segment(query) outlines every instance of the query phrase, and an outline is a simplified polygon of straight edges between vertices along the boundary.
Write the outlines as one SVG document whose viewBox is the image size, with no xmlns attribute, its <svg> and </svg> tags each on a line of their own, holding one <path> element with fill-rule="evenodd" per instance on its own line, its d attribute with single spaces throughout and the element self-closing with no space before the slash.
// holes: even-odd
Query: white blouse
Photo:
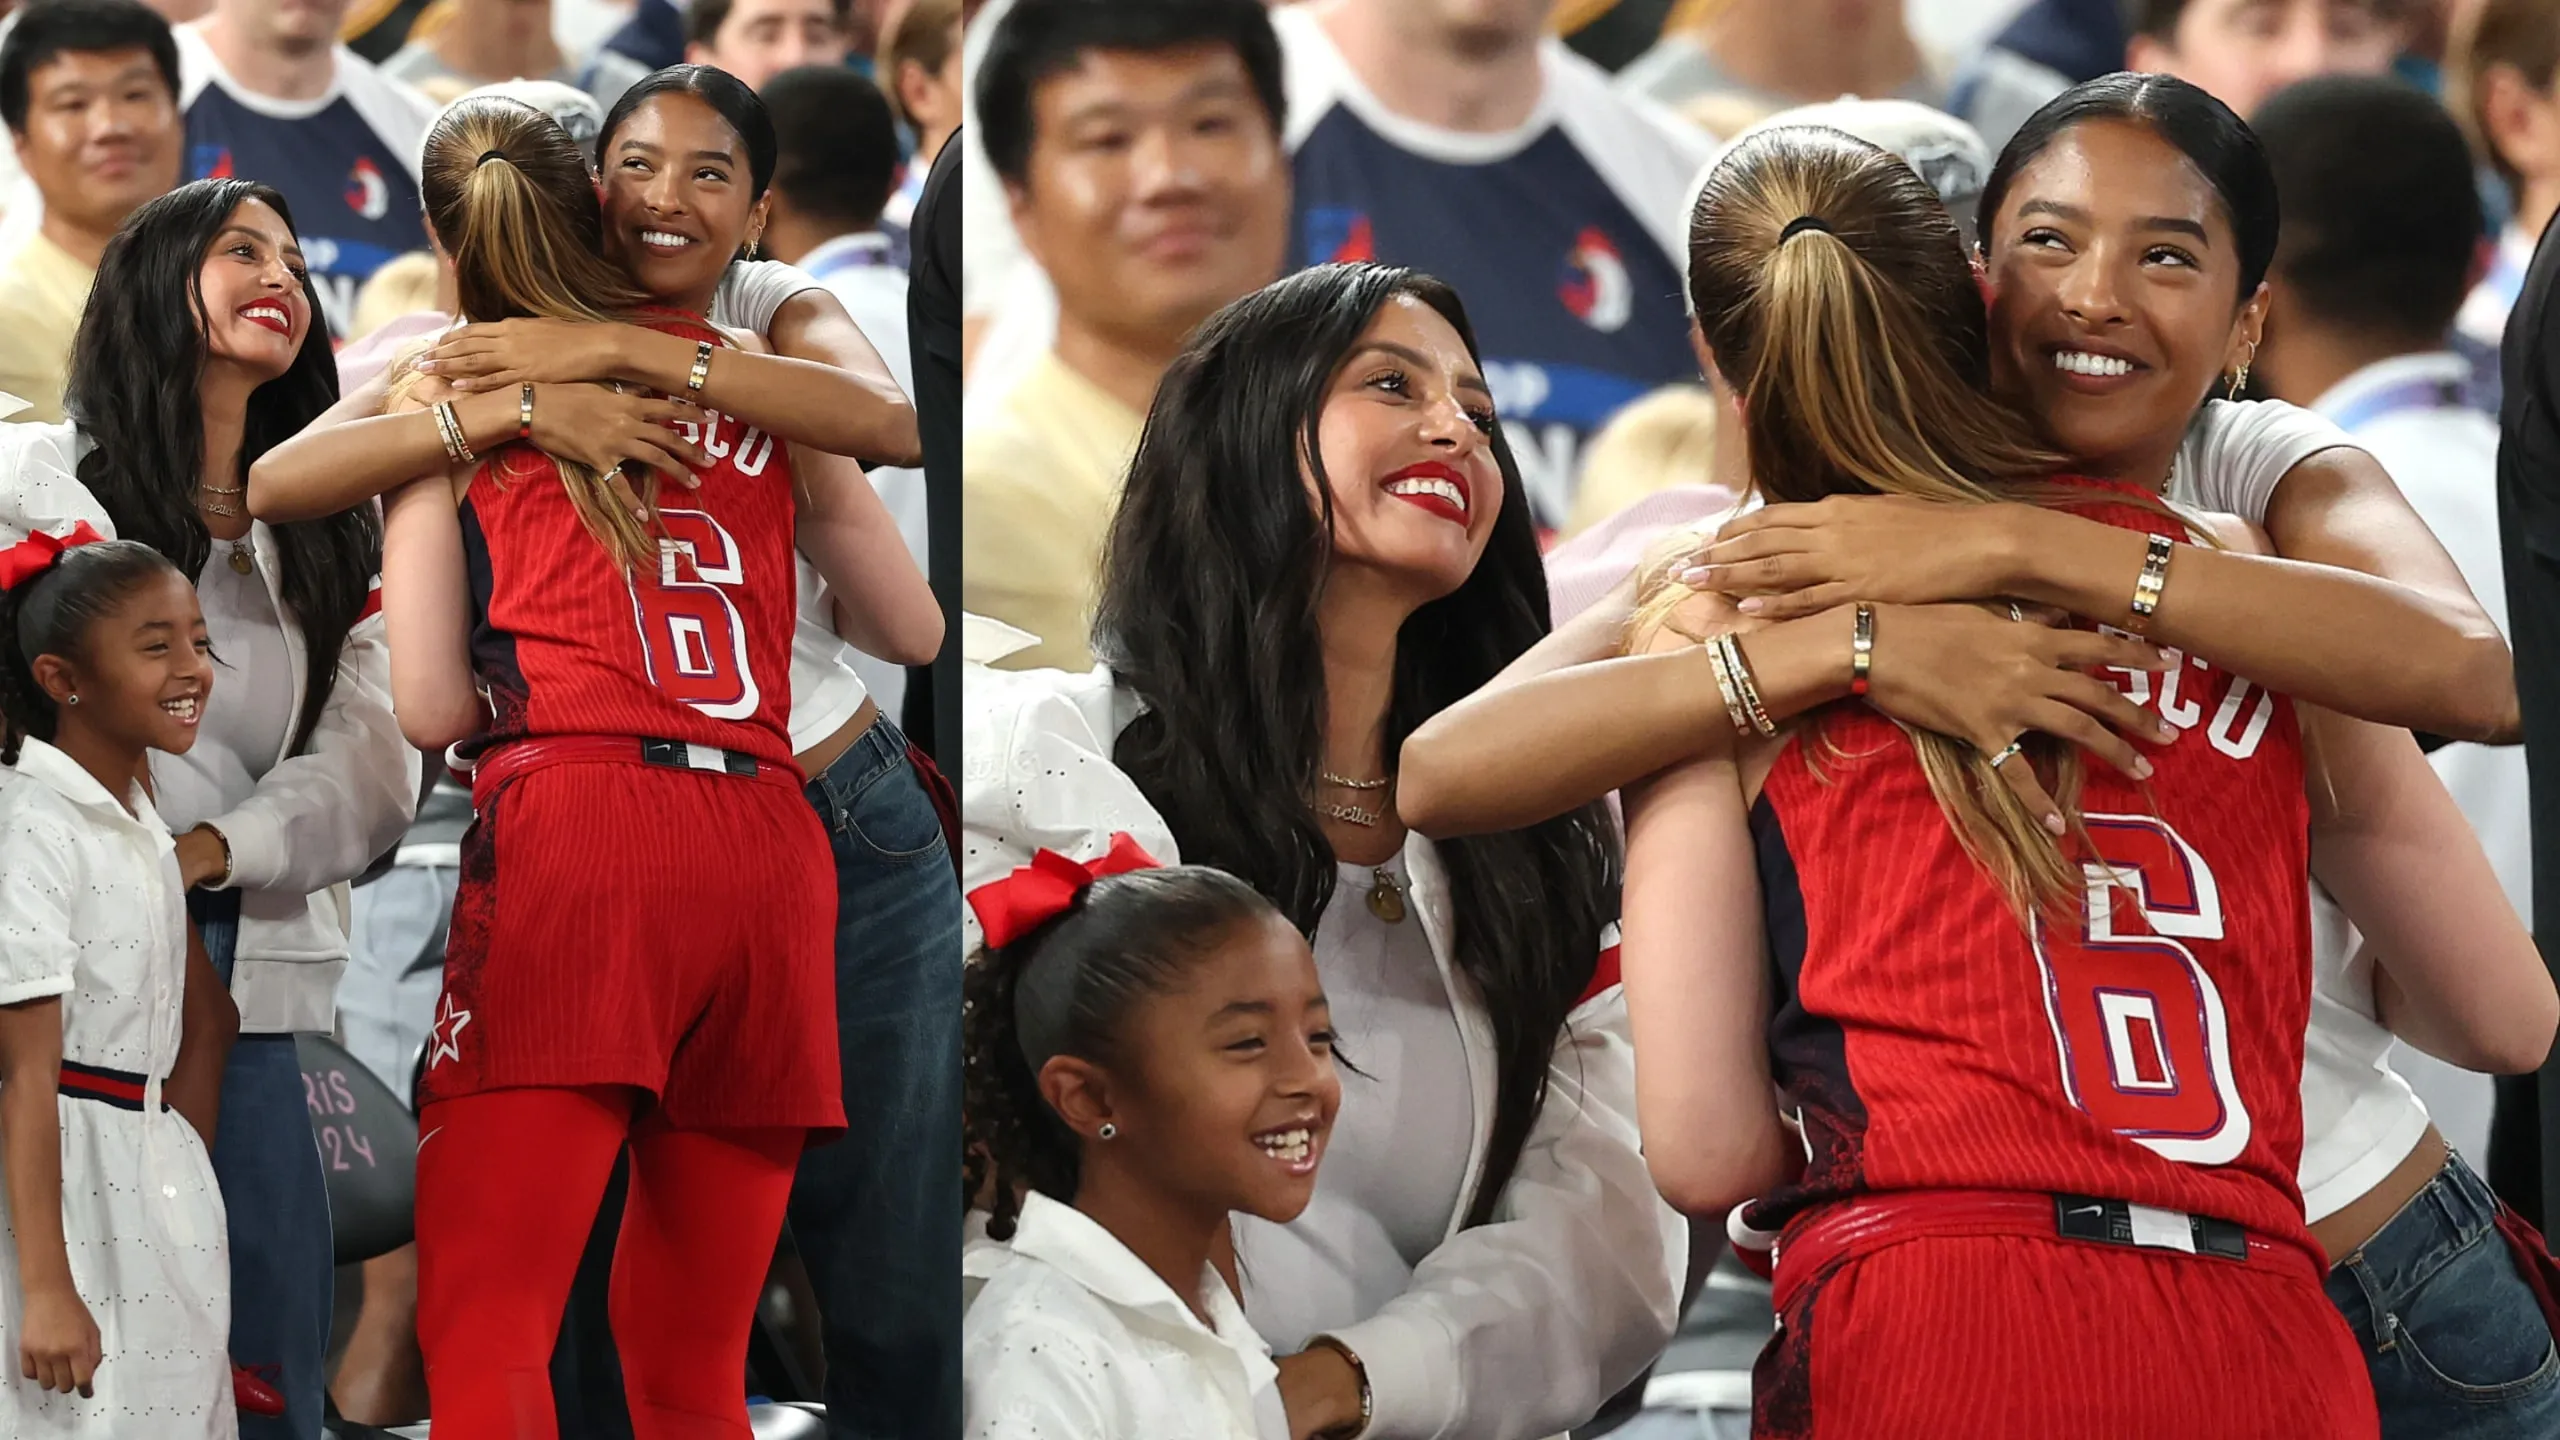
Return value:
<svg viewBox="0 0 2560 1440">
<path fill-rule="evenodd" d="M 1277 1366 L 1214 1268 L 1205 1266 L 1198 1291 L 1211 1325 L 1104 1227 L 1079 1211 L 1035 1192 L 1027 1196 L 1011 1242 L 975 1241 L 964 1256 L 964 1271 L 983 1283 L 963 1322 L 963 1422 L 967 1440 L 1288 1440 L 1289 1428 L 1276 1386 Z"/>
</svg>

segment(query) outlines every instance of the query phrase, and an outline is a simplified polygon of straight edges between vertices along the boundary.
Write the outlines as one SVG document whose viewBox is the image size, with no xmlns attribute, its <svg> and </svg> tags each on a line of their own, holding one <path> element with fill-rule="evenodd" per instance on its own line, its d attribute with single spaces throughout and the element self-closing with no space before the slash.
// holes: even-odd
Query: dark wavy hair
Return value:
<svg viewBox="0 0 2560 1440">
<path fill-rule="evenodd" d="M 111 613 L 147 581 L 174 569 L 161 553 L 142 543 L 122 539 L 78 546 L 60 553 L 45 570 L 0 593 L 0 765 L 16 766 L 25 739 L 54 741 L 60 709 L 34 676 L 31 663 L 38 655 L 55 654 L 78 661 L 86 658 L 87 631 L 94 622 Z"/>
<path fill-rule="evenodd" d="M 1168 823 L 1187 862 L 1216 866 L 1249 881 L 1310 935 L 1335 890 L 1336 859 L 1311 804 L 1325 732 L 1325 676 L 1317 605 L 1330 566 L 1333 511 L 1317 434 L 1329 387 L 1372 319 L 1393 296 L 1411 296 L 1447 319 L 1474 356 L 1477 344 L 1457 295 L 1436 279 L 1397 267 L 1326 264 L 1285 277 L 1231 304 L 1207 321 L 1160 381 L 1108 539 L 1095 646 L 1146 709 L 1120 736 L 1114 756 Z M 1465 1224 L 1488 1221 L 1543 1103 L 1552 1051 L 1594 972 L 1600 931 L 1615 915 L 1621 859 L 1614 826 L 1597 802 L 1531 828 L 1441 843 L 1452 896 L 1454 961 L 1487 1006 L 1497 1052 L 1497 1100 L 1482 1183 L 1467 1204 Z M 1549 630 L 1545 574 L 1515 459 L 1498 432 L 1490 444 L 1507 490 L 1483 558 L 1458 590 L 1415 611 L 1399 633 L 1385 745 L 1390 758 L 1422 722 L 1484 685 Z M 1315 476 L 1312 507 L 1302 460 Z"/>
<path fill-rule="evenodd" d="M 1002 948 L 983 950 L 966 968 L 963 987 L 964 1199 L 993 1191 L 988 1232 L 996 1240 L 1009 1239 L 1026 1188 L 1072 1205 L 1079 1182 L 1083 1140 L 1066 1126 L 1039 1091 L 1037 1073 L 1050 1057 L 1066 1054 L 1108 1065 L 1130 1061 L 1119 1046 L 1129 1013 L 1144 999 L 1171 991 L 1191 964 L 1272 905 L 1249 884 L 1215 869 L 1188 864 L 1106 877 L 1091 886 L 1065 911 Z"/>
<path fill-rule="evenodd" d="M 65 406 L 90 448 L 78 463 L 78 477 L 103 507 L 119 537 L 149 544 L 191 579 L 202 572 L 213 543 L 195 504 L 206 431 L 200 389 L 206 358 L 206 319 L 199 275 L 207 253 L 240 204 L 263 200 L 292 228 L 292 216 L 281 194 L 264 185 L 232 178 L 190 182 L 138 208 L 108 244 L 72 346 Z M 306 692 L 292 732 L 292 750 L 304 748 L 333 690 L 347 635 L 360 616 L 382 557 L 378 511 L 368 502 L 326 518 L 269 527 L 279 553 L 282 598 L 303 631 L 307 664 Z M 303 289 L 314 318 L 289 369 L 250 394 L 237 473 L 243 477 L 267 450 L 302 430 L 338 400 L 336 368 L 318 294 L 306 277 Z"/>
</svg>

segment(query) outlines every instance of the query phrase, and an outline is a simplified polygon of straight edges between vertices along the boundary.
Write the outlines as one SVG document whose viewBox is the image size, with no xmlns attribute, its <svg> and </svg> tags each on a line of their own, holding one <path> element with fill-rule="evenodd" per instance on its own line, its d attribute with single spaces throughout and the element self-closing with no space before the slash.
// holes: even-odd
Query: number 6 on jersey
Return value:
<svg viewBox="0 0 2560 1440">
<path fill-rule="evenodd" d="M 2242 1153 L 2252 1125 L 2233 1078 L 2224 1004 L 2214 980 L 2184 940 L 2210 944 L 2224 937 L 2218 886 L 2203 857 L 2173 829 L 2151 816 L 2089 814 L 2085 825 L 2104 863 L 2085 864 L 2086 899 L 2077 934 L 2058 933 L 2039 918 L 2035 945 L 2066 1092 L 2074 1105 L 2116 1132 L 2173 1161 L 2203 1165 L 2226 1163 Z"/>
<path fill-rule="evenodd" d="M 744 582 L 744 566 L 733 539 L 711 516 L 698 510 L 662 510 L 661 567 L 653 583 L 634 572 L 630 586 L 650 680 L 667 695 L 716 719 L 742 719 L 755 714 L 762 698 L 747 655 L 745 624 L 725 588 Z"/>
</svg>

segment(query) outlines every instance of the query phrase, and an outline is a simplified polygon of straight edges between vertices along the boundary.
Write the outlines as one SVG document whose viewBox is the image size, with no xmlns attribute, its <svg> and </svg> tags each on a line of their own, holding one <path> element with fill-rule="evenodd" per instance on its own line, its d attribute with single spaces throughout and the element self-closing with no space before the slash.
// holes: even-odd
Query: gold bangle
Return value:
<svg viewBox="0 0 2560 1440">
<path fill-rule="evenodd" d="M 529 440 L 531 435 L 534 405 L 534 385 L 530 382 L 524 382 L 520 389 L 520 422 L 517 440 L 522 441 Z"/>
<path fill-rule="evenodd" d="M 439 401 L 434 408 L 444 433 L 448 456 L 457 464 L 470 464 L 476 462 L 477 457 L 468 444 L 466 436 L 452 401 Z"/>
<path fill-rule="evenodd" d="M 1360 1414 L 1356 1423 L 1324 1432 L 1324 1440 L 1357 1440 L 1367 1432 L 1373 1420 L 1374 1408 L 1370 1380 L 1364 1363 L 1357 1353 L 1336 1336 L 1320 1334 L 1310 1338 L 1307 1346 L 1330 1349 L 1341 1356 L 1351 1367 L 1357 1380 Z"/>
<path fill-rule="evenodd" d="M 1727 666 L 1732 675 L 1750 725 L 1762 738 L 1775 738 L 1779 732 L 1764 708 L 1754 678 L 1734 636 L 1728 632 L 1718 637 L 1718 642 L 1724 653 Z"/>
<path fill-rule="evenodd" d="M 2144 634 L 2164 591 L 2166 572 L 2173 548 L 2173 541 L 2167 536 L 2155 533 L 2149 536 L 2144 562 L 2136 583 L 2130 607 L 2132 623 L 2129 628 L 2136 635 Z"/>
<path fill-rule="evenodd" d="M 698 394 L 704 389 L 714 350 L 713 344 L 708 341 L 698 341 L 696 354 L 687 383 L 688 392 Z"/>
<path fill-rule="evenodd" d="M 1748 737 L 1752 732 L 1748 713 L 1743 706 L 1719 636 L 1708 639 L 1705 646 L 1713 673 L 1730 722 L 1738 735 Z"/>
<path fill-rule="evenodd" d="M 1853 622 L 1851 695 L 1864 697 L 1869 691 L 1874 645 L 1874 613 L 1872 604 L 1861 602 L 1854 609 Z"/>
<path fill-rule="evenodd" d="M 444 406 L 440 403 L 431 406 L 428 411 L 449 464 L 457 465 L 461 463 L 455 447 L 452 433 Z"/>
<path fill-rule="evenodd" d="M 209 823 L 203 823 L 199 826 L 216 840 L 224 857 L 220 875 L 205 882 L 205 888 L 220 889 L 230 884 L 234 869 L 234 855 L 228 838 L 221 830 Z"/>
</svg>

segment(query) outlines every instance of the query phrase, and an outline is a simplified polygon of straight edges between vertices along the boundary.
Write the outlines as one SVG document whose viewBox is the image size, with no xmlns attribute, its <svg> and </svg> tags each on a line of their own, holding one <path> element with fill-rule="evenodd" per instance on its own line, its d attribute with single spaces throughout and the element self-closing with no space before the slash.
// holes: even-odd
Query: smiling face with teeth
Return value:
<svg viewBox="0 0 2560 1440">
<path fill-rule="evenodd" d="M 198 271 L 208 363 L 226 362 L 247 372 L 253 386 L 274 379 L 290 368 L 311 331 L 312 309 L 305 286 L 306 267 L 295 234 L 271 205 L 253 198 L 240 204 L 214 239 Z"/>
<path fill-rule="evenodd" d="M 1983 230 L 1994 294 L 1990 313 L 1995 379 L 2002 391 L 2023 401 L 2083 473 L 2160 487 L 2197 406 L 2255 351 L 2267 303 L 2263 285 L 2241 296 L 2242 266 L 2231 214 L 2208 177 L 2184 153 L 2145 123 L 2093 118 L 2063 131 L 2018 171 Z"/>
<path fill-rule="evenodd" d="M 93 618 L 63 652 L 33 656 L 29 666 L 38 685 L 55 700 L 56 743 L 87 764 L 95 755 L 138 756 L 146 749 L 181 755 L 192 748 L 213 683 L 210 645 L 194 586 L 165 561 L 137 580 Z M 74 583 L 71 576 L 54 576 L 46 584 Z"/>
<path fill-rule="evenodd" d="M 686 91 L 663 91 L 638 104 L 605 139 L 601 197 L 607 244 L 651 297 L 703 313 L 733 257 L 765 228 L 768 198 L 757 195 L 745 141 L 713 105 Z"/>
<path fill-rule="evenodd" d="M 1446 596 L 1464 584 L 1482 556 L 1505 498 L 1504 473 L 1495 457 L 1492 399 L 1480 369 L 1455 327 L 1428 304 L 1411 294 L 1396 294 L 1383 303 L 1330 385 L 1318 429 L 1323 476 L 1333 507 L 1335 575 L 1360 574 L 1379 581 L 1415 606 Z"/>
<path fill-rule="evenodd" d="M 1126 1014 L 1114 1039 L 1110 1064 L 1060 1055 L 1042 1068 L 1041 1089 L 1072 1128 L 1091 1134 L 1106 1119 L 1118 1127 L 1115 1139 L 1084 1146 L 1085 1185 L 1128 1185 L 1209 1217 L 1241 1212 L 1282 1224 L 1295 1219 L 1307 1204 L 1341 1098 L 1328 1005 L 1306 939 L 1275 911 L 1237 922 L 1191 962 L 1177 987 L 1142 1000 Z"/>
</svg>

